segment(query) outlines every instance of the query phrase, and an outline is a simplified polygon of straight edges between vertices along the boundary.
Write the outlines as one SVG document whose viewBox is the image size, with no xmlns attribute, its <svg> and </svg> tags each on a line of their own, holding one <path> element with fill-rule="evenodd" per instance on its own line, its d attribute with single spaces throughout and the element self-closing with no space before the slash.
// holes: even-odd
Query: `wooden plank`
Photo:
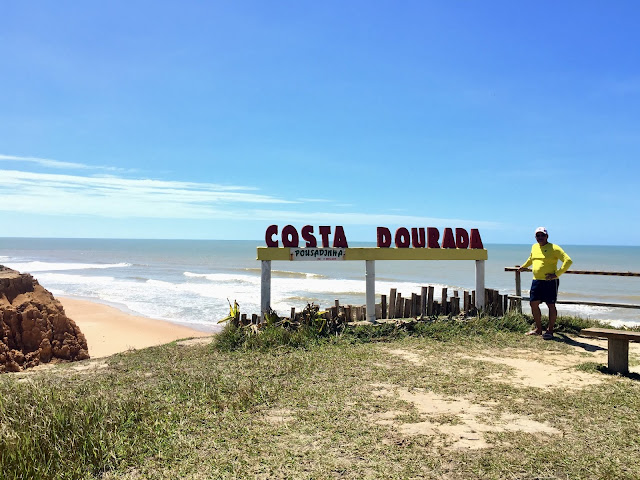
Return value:
<svg viewBox="0 0 640 480">
<path fill-rule="evenodd" d="M 469 292 L 465 290 L 463 296 L 463 307 L 465 312 L 471 311 L 470 310 L 470 296 Z"/>
<path fill-rule="evenodd" d="M 601 328 L 597 328 L 592 328 L 582 329 L 580 333 L 582 335 L 592 337 L 601 337 L 627 340 L 636 342 L 640 342 L 640 332 L 623 330 L 615 329 Z"/>
<path fill-rule="evenodd" d="M 562 300 L 557 300 L 556 303 L 559 304 L 578 305 L 601 306 L 620 308 L 640 309 L 640 304 L 622 304 L 614 303 L 594 302 L 584 301 Z M 529 301 L 531 299 L 528 297 L 522 297 L 513 295 L 509 295 L 509 299 L 513 299 Z"/>
<path fill-rule="evenodd" d="M 402 318 L 404 314 L 404 301 L 402 296 L 401 293 L 397 293 L 396 298 L 396 314 L 395 318 Z"/>
<path fill-rule="evenodd" d="M 408 299 L 404 299 L 404 313 L 403 317 L 406 318 L 410 318 L 411 316 L 411 299 L 407 298 Z"/>
<path fill-rule="evenodd" d="M 631 272 L 599 271 L 568 270 L 564 274 L 594 275 L 617 276 L 625 276 L 640 277 L 640 272 Z M 504 271 L 517 271 L 519 267 L 505 267 Z M 533 271 L 529 268 L 521 270 L 524 271 L 530 272 Z"/>
<path fill-rule="evenodd" d="M 427 287 L 422 286 L 424 287 L 421 287 L 421 306 L 420 313 L 421 317 L 425 317 L 427 314 L 427 298 L 428 300 L 427 291 Z"/>
</svg>

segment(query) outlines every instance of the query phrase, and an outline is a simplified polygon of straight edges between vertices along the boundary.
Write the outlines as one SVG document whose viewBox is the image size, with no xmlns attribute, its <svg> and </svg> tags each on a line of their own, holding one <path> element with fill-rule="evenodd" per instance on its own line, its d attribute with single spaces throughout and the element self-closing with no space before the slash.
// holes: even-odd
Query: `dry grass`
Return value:
<svg viewBox="0 0 640 480">
<path fill-rule="evenodd" d="M 43 438 L 45 421 L 35 413 L 28 427 L 12 416 L 30 404 L 34 413 L 45 404 L 53 417 L 74 398 L 78 407 L 103 411 L 100 421 L 115 426 L 102 453 L 110 461 L 98 463 L 89 456 L 75 456 L 70 463 L 37 463 L 29 478 L 66 478 L 102 478 L 315 478 L 549 479 L 640 478 L 640 382 L 637 374 L 625 377 L 602 374 L 602 351 L 587 348 L 581 339 L 547 342 L 517 332 L 492 330 L 483 334 L 446 337 L 446 341 L 424 337 L 408 337 L 378 342 L 359 343 L 342 339 L 303 348 L 278 348 L 265 351 L 220 352 L 207 345 L 169 345 L 115 356 L 102 360 L 98 368 L 77 370 L 81 364 L 61 366 L 28 376 L 6 375 L 0 378 L 0 435 L 14 439 L 0 446 L 0 462 L 5 478 L 26 478 L 9 459 L 6 448 L 27 447 L 26 436 L 35 444 Z M 84 436 L 100 436 L 102 423 L 87 423 Z M 71 439 L 58 437 L 61 459 L 74 445 Z M 538 375 L 545 371 L 558 381 L 540 381 Z M 78 424 L 63 433 L 70 437 L 80 433 Z"/>
</svg>

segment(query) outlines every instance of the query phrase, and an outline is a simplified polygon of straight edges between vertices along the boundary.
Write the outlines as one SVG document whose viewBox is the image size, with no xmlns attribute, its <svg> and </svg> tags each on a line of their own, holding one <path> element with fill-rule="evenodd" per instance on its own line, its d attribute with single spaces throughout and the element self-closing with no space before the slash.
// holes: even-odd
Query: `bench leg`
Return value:
<svg viewBox="0 0 640 480">
<path fill-rule="evenodd" d="M 628 367 L 628 358 L 629 340 L 609 338 L 608 341 L 608 369 L 617 373 L 627 374 L 629 370 Z"/>
</svg>

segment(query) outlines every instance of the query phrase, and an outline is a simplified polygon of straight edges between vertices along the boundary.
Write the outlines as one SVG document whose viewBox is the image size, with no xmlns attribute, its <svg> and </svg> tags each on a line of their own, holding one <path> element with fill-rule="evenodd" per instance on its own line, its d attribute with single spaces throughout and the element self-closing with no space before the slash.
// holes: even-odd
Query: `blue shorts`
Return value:
<svg viewBox="0 0 640 480">
<path fill-rule="evenodd" d="M 530 291 L 530 301 L 538 301 L 546 303 L 556 303 L 559 284 L 559 279 L 549 280 L 539 280 L 533 279 Z"/>
</svg>

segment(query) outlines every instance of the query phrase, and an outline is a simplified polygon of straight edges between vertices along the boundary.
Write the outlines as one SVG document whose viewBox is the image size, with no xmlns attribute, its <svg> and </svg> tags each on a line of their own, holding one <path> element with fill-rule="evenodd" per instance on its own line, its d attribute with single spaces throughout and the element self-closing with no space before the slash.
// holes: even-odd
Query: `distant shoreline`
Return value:
<svg viewBox="0 0 640 480">
<path fill-rule="evenodd" d="M 61 302 L 68 317 L 74 321 L 86 337 L 90 356 L 94 358 L 105 357 L 132 349 L 140 349 L 163 344 L 182 338 L 211 336 L 211 332 L 205 332 L 166 321 L 128 314 L 114 307 L 86 300 L 60 296 L 55 298 Z"/>
</svg>

